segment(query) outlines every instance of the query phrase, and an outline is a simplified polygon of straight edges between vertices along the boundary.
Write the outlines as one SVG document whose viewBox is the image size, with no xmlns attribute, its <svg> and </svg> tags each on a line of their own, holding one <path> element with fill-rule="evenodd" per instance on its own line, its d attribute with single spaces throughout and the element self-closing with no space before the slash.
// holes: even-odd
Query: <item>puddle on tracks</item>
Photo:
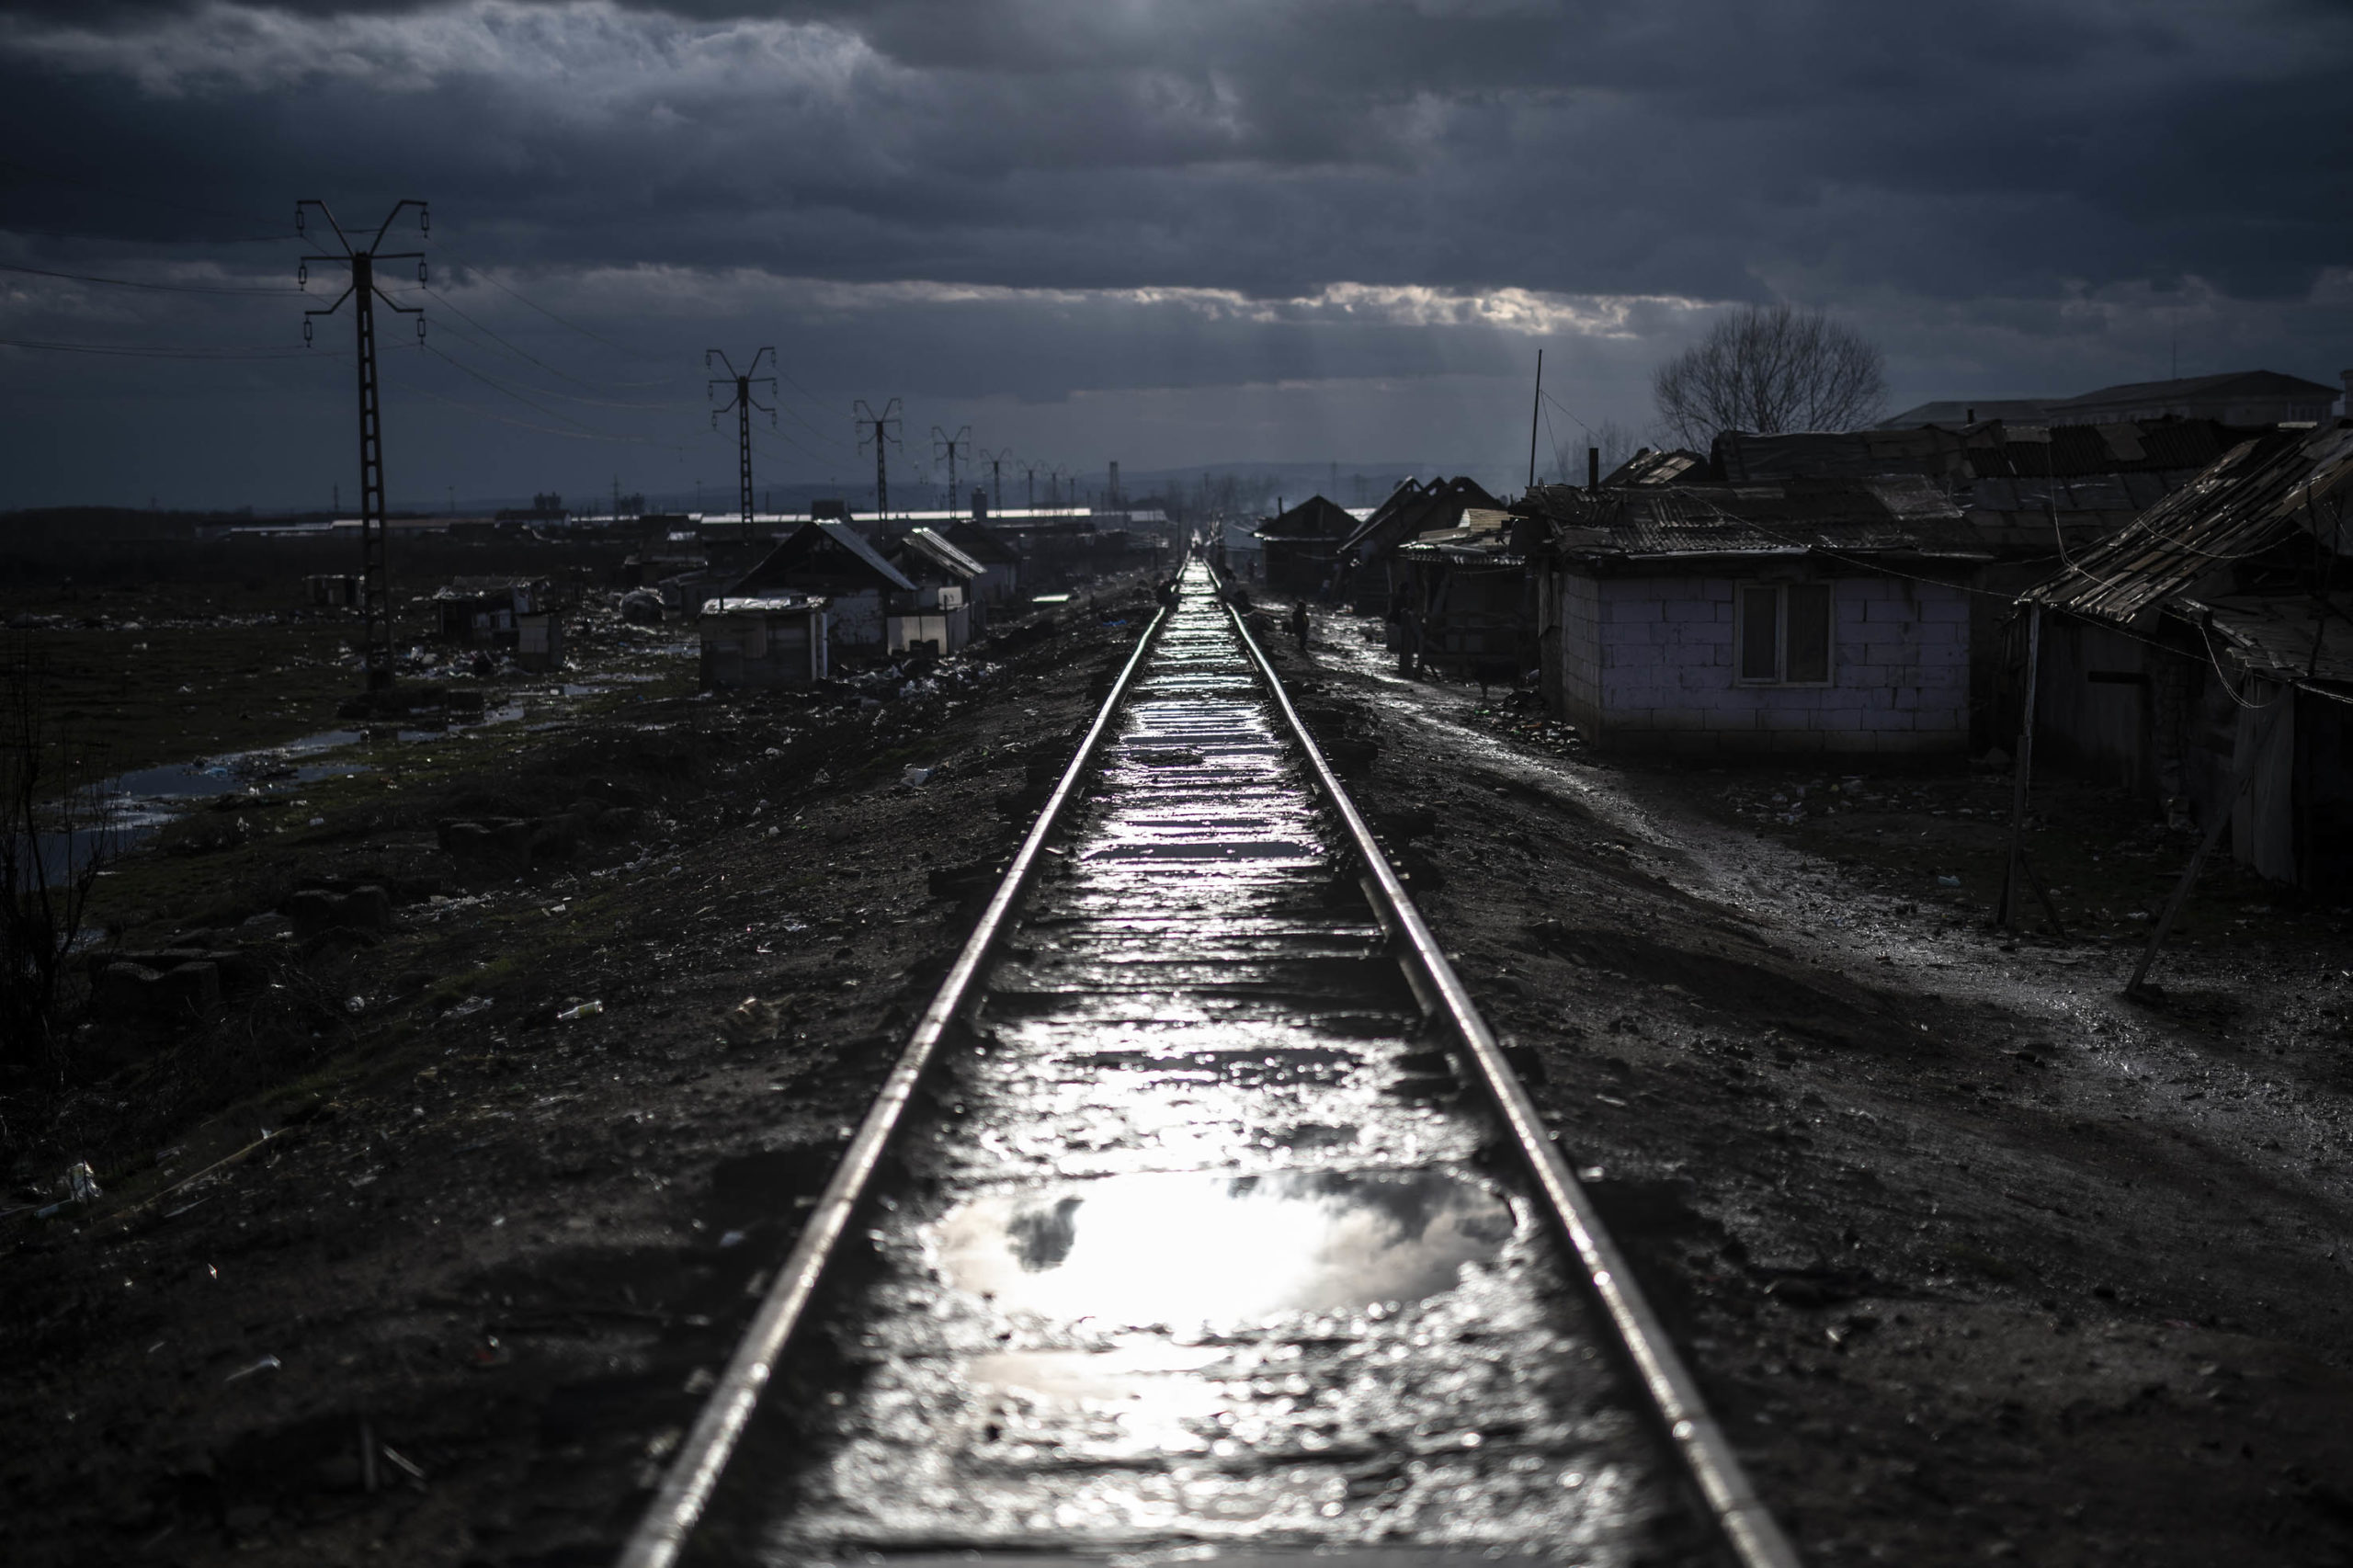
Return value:
<svg viewBox="0 0 2353 1568">
<path fill-rule="evenodd" d="M 870 1221 L 873 1263 L 836 1286 L 805 1335 L 831 1350 L 780 1373 L 758 1464 L 739 1461 L 722 1492 L 735 1556 L 771 1562 L 924 1559 L 926 1553 L 1171 1554 L 1239 1562 L 1336 1553 L 1355 1563 L 1529 1560 L 1626 1564 L 1673 1554 L 1682 1534 L 1622 1382 L 1534 1207 L 1486 1152 L 1494 1131 L 1417 1025 L 1418 1012 L 1222 613 L 1196 580 L 1142 676 L 1091 800 L 1074 816 L 989 978 L 979 1046 L 942 1064 L 934 1118 L 903 1141 L 904 1176 Z"/>
</svg>

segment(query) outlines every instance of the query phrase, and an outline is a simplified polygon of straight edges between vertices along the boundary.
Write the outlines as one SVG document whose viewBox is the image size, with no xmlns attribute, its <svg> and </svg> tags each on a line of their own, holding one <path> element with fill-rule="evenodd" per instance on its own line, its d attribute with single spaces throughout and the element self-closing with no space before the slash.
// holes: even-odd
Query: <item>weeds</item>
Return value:
<svg viewBox="0 0 2353 1568">
<path fill-rule="evenodd" d="M 46 666 L 29 633 L 12 638 L 0 668 L 0 886 L 7 890 L 5 909 L 0 909 L 0 1060 L 25 1065 L 60 1065 L 61 1024 L 69 1002 L 71 961 L 93 888 L 113 848 L 113 810 L 105 773 L 94 751 L 51 715 Z"/>
</svg>

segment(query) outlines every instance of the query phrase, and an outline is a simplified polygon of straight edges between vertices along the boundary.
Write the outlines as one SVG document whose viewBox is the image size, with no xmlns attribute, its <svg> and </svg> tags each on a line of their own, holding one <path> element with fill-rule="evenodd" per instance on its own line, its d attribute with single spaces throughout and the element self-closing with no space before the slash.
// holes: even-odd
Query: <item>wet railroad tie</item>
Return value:
<svg viewBox="0 0 2353 1568">
<path fill-rule="evenodd" d="M 893 1141 L 893 1167 L 864 1207 L 676 1561 L 780 1563 L 962 1559 L 969 1551 L 1072 1559 L 1214 1548 L 1221 1558 L 1309 1549 L 1383 1565 L 1510 1558 L 1600 1564 L 1732 1561 L 1668 1449 L 1606 1316 L 1512 1158 L 1490 1105 L 1466 1087 L 1404 974 L 1332 809 L 1204 570 L 1194 565 L 1107 730 L 1086 800 L 1073 805 L 979 983 L 973 1027 L 946 1046 Z"/>
</svg>

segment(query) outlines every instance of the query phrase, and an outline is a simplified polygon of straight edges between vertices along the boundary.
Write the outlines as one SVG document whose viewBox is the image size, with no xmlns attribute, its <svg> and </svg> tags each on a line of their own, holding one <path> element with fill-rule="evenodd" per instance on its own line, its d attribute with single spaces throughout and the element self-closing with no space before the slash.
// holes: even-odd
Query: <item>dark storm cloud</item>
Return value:
<svg viewBox="0 0 2353 1568">
<path fill-rule="evenodd" d="M 634 345 L 649 325 L 797 333 L 813 360 L 849 377 L 866 353 L 918 393 L 1056 402 L 1080 390 L 1392 382 L 1517 374 L 1531 336 L 1552 340 L 1595 403 L 1639 400 L 1643 365 L 1685 339 L 1711 301 L 1783 296 L 1844 309 L 1888 343 L 1901 391 L 2073 389 L 2164 371 L 2146 356 L 2185 325 L 2212 347 L 2313 375 L 2352 355 L 2353 140 L 2340 133 L 2353 23 L 2342 6 L 2086 1 L 1944 10 L 1862 0 L 1597 6 L 1518 0 L 1238 0 L 1104 6 L 1099 0 L 649 5 L 476 0 L 441 5 L 83 1 L 0 7 L 0 259 L 105 272 L 196 257 L 236 276 L 283 277 L 292 198 L 323 194 L 355 225 L 406 194 L 434 201 L 436 265 L 460 284 L 486 267 Z M 0 335 L 67 335 L 41 314 L 95 308 L 53 290 L 0 291 Z M 535 325 L 493 289 L 461 294 L 507 332 Z"/>
<path fill-rule="evenodd" d="M 133 6 L 16 14 L 1 90 L 9 141 L 79 167 L 152 168 L 214 188 L 230 206 L 278 211 L 292 187 L 429 189 L 454 222 L 498 222 L 506 241 L 548 258 L 754 264 L 832 277 L 941 277 L 1067 285 L 1195 282 L 1285 293 L 1337 278 L 1753 297 L 1777 264 L 1839 280 L 1969 294 L 2194 270 L 2235 292 L 2291 292 L 2351 249 L 2342 200 L 2353 163 L 2335 88 L 2349 62 L 2342 15 L 2324 8 L 1976 7 L 1965 24 L 1918 6 L 1691 5 L 1640 7 L 1345 3 L 1116 6 L 1005 1 L 980 5 L 293 6 Z M 97 203 L 51 201 L 57 222 L 119 226 Z"/>
</svg>

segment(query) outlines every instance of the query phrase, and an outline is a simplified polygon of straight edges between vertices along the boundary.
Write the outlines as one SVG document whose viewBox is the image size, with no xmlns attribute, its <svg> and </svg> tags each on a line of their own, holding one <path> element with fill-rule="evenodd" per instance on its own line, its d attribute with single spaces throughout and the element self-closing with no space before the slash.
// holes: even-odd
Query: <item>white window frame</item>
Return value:
<svg viewBox="0 0 2353 1568">
<path fill-rule="evenodd" d="M 1734 684 L 1746 687 L 1826 687 L 1835 685 L 1837 612 L 1836 583 L 1828 580 L 1802 579 L 1790 582 L 1739 581 L 1734 584 L 1733 665 Z M 1793 587 L 1818 587 L 1824 592 L 1824 674 L 1820 679 L 1794 680 L 1787 677 L 1790 590 Z M 1774 674 L 1769 677 L 1750 676 L 1745 673 L 1751 593 L 1769 589 L 1774 597 Z"/>
</svg>

